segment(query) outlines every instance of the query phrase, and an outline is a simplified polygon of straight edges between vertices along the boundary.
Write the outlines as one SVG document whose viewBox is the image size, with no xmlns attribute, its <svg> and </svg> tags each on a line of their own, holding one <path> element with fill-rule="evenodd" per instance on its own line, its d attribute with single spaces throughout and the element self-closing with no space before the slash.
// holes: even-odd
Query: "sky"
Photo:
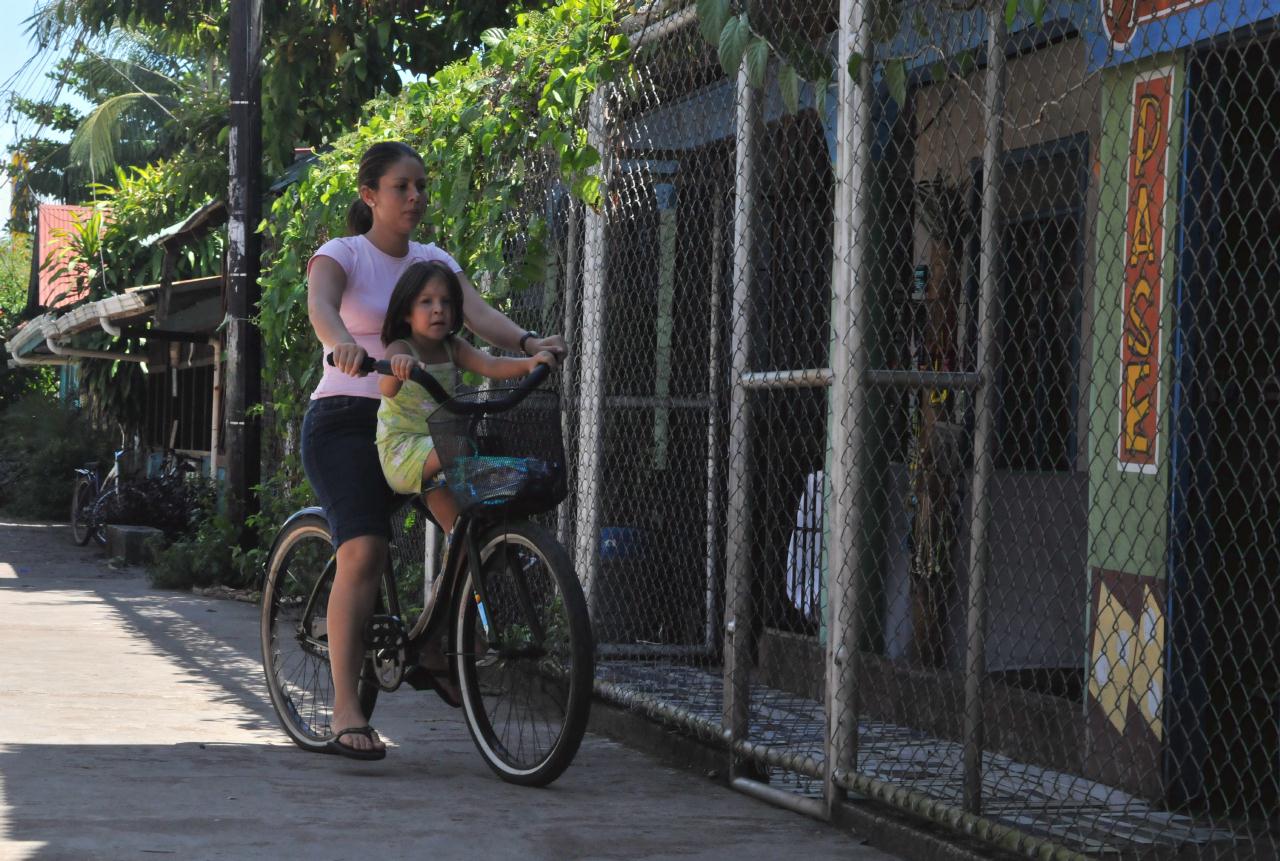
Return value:
<svg viewBox="0 0 1280 861">
<path fill-rule="evenodd" d="M 11 93 L 15 92 L 26 97 L 42 97 L 51 94 L 54 82 L 45 77 L 44 72 L 50 70 L 59 57 L 51 52 L 40 54 L 29 40 L 24 21 L 30 17 L 42 0 L 4 0 L 4 12 L 6 20 L 15 24 L 0 25 L 0 153 L 7 162 L 8 149 L 15 139 L 15 131 L 20 134 L 32 132 L 36 129 L 28 124 L 16 129 L 13 120 L 5 121 L 5 115 Z M 0 189 L 0 227 L 7 220 L 10 198 L 9 184 L 5 181 Z"/>
</svg>

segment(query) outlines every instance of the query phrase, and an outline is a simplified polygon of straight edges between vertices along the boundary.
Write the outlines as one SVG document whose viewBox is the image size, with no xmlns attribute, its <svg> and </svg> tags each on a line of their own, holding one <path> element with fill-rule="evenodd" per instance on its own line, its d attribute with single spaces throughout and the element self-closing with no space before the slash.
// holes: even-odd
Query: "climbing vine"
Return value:
<svg viewBox="0 0 1280 861">
<path fill-rule="evenodd" d="M 801 84 L 808 80 L 817 92 L 825 92 L 835 75 L 834 56 L 778 18 L 778 5 L 751 0 L 696 0 L 701 34 L 716 47 L 724 73 L 733 77 L 744 63 L 752 87 L 764 87 L 771 57 L 777 59 L 777 83 L 783 103 L 791 113 L 798 109 Z M 909 65 L 922 61 L 929 64 L 929 75 L 936 84 L 948 78 L 963 79 L 976 67 L 973 50 L 949 51 L 932 41 L 936 31 L 923 4 L 913 5 L 909 19 L 902 19 L 906 4 L 893 0 L 864 0 L 874 54 L 865 57 L 855 51 L 849 58 L 846 71 L 858 80 L 865 65 L 882 80 L 889 95 L 900 107 L 906 104 Z M 990 0 L 990 13 L 1004 15 L 1006 27 L 1011 29 L 1021 13 L 1027 24 L 1042 25 L 1048 0 Z M 936 13 L 968 13 L 983 6 L 982 0 L 938 0 Z M 908 40 L 914 47 L 908 52 L 901 51 L 898 36 L 908 29 L 915 38 Z"/>
</svg>

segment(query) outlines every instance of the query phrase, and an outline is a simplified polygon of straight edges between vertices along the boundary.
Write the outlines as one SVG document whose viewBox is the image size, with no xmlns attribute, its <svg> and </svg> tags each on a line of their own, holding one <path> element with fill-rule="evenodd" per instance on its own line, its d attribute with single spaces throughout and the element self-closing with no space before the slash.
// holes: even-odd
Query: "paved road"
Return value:
<svg viewBox="0 0 1280 861">
<path fill-rule="evenodd" d="M 356 858 L 735 859 L 892 859 L 847 834 L 669 768 L 608 740 L 589 735 L 572 769 L 548 790 L 519 789 L 497 781 L 476 754 L 460 716 L 429 694 L 403 692 L 380 700 L 376 723 L 392 748 L 385 762 L 367 764 L 304 753 L 282 738 L 269 707 L 258 661 L 255 606 L 151 589 L 138 571 L 114 572 L 93 552 L 74 547 L 64 527 L 0 521 L 0 859 L 269 858 L 343 859 Z"/>
</svg>

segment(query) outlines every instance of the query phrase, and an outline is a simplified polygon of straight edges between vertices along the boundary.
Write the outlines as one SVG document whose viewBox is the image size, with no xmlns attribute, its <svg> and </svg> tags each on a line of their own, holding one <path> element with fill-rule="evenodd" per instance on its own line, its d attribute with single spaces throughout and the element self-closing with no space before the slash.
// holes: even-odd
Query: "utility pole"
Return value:
<svg viewBox="0 0 1280 861">
<path fill-rule="evenodd" d="M 252 542 L 243 525 L 247 516 L 256 512 L 258 507 L 253 488 L 260 483 L 260 419 L 250 411 L 261 402 L 261 345 L 259 333 L 249 320 L 259 304 L 260 240 L 256 230 L 261 217 L 261 57 L 262 17 L 261 0 L 230 0 L 230 59 L 229 212 L 226 284 L 228 316 L 226 384 L 228 511 L 231 521 L 241 527 L 241 545 Z"/>
</svg>

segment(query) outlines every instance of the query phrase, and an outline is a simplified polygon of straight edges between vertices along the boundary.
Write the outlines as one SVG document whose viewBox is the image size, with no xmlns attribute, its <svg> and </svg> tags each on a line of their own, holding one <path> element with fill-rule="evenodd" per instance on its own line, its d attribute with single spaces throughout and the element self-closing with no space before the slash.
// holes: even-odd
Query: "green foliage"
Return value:
<svg viewBox="0 0 1280 861">
<path fill-rule="evenodd" d="M 507 24 L 517 11 L 543 6 L 542 0 L 370 0 L 363 2 L 318 2 L 314 0 L 274 0 L 262 4 L 263 44 L 262 84 L 264 147 L 269 174 L 288 164 L 295 144 L 321 144 L 360 118 L 365 102 L 381 94 L 399 94 L 402 73 L 428 74 L 474 49 L 482 31 Z M 211 59 L 229 56 L 230 17 L 228 0 L 49 0 L 36 15 L 33 35 L 40 44 L 64 32 L 85 28 L 90 39 L 118 30 L 147 34 L 171 54 L 201 59 L 205 70 L 215 69 Z M 224 90 L 215 128 L 203 131 L 209 144 L 225 147 L 226 97 Z M 214 74 L 220 87 L 225 87 L 225 63 Z M 200 146 L 199 138 L 186 135 L 188 144 Z"/>
<path fill-rule="evenodd" d="M 251 575 L 246 575 L 243 556 L 237 543 L 238 530 L 225 515 L 212 511 L 199 519 L 199 524 L 193 535 L 168 543 L 159 537 L 149 540 L 150 560 L 146 566 L 148 581 L 157 588 L 181 590 L 218 585 L 241 587 L 256 583 Z"/>
<path fill-rule="evenodd" d="M 705 39 L 716 47 L 724 73 L 733 78 L 745 60 L 751 86 L 764 87 L 770 57 L 777 56 L 779 89 L 786 109 L 793 112 L 798 108 L 800 80 L 810 81 L 817 92 L 825 92 L 834 70 L 829 57 L 773 19 L 771 6 L 749 0 L 736 4 L 732 0 L 696 0 L 700 31 Z M 853 50 L 845 68 L 854 82 L 861 82 L 861 73 L 868 58 L 880 69 L 888 94 L 900 107 L 905 106 L 908 88 L 906 61 L 918 59 L 919 54 L 897 55 L 887 49 L 904 28 L 902 17 L 905 5 L 897 0 L 866 0 L 873 51 L 870 58 Z M 1002 8 L 1006 27 L 1012 28 L 1021 10 L 1038 26 L 1042 25 L 1048 0 L 1006 0 Z M 963 79 L 972 69 L 972 52 L 963 52 L 949 61 L 940 56 L 929 70 L 935 83 L 942 83 L 950 74 Z M 928 21 L 919 7 L 915 8 L 909 29 L 927 43 L 931 37 Z M 939 10 L 949 13 L 971 9 L 939 4 Z M 739 14 L 733 14 L 735 4 L 742 8 Z M 993 6 L 992 14 L 1000 14 L 1001 9 Z M 936 57 L 939 49 L 930 48 Z"/>
<path fill-rule="evenodd" d="M 226 194 L 227 178 L 225 159 L 205 160 L 190 156 L 180 156 L 151 165 L 116 170 L 113 186 L 102 185 L 95 188 L 98 204 L 111 213 L 101 237 L 107 275 L 104 293 L 117 293 L 134 286 L 158 283 L 162 273 L 163 250 L 158 244 L 144 245 L 143 241 L 184 218 L 209 200 Z M 212 231 L 200 240 L 189 245 L 176 262 L 175 278 L 180 279 L 220 273 L 225 237 L 221 231 Z M 99 265 L 94 260 L 87 265 Z"/>
<path fill-rule="evenodd" d="M 94 458 L 107 463 L 110 459 L 110 440 L 93 428 L 81 413 L 63 407 L 46 395 L 38 393 L 29 393 L 0 413 L 0 432 L 6 444 L 0 455 L 0 507 L 7 512 L 29 518 L 65 520 L 69 511 L 75 468 Z"/>
<path fill-rule="evenodd" d="M 734 14 L 732 0 L 698 0 L 697 7 L 701 32 L 705 39 L 717 47 L 718 57 L 727 76 L 736 77 L 739 67 L 745 60 L 749 82 L 754 87 L 763 87 L 766 80 L 770 58 L 778 57 L 778 78 L 784 105 L 789 112 L 798 109 L 801 81 L 813 83 L 816 92 L 825 92 L 833 74 L 832 63 L 828 56 L 794 32 L 764 4 L 750 2 L 742 3 L 738 14 Z"/>
<path fill-rule="evenodd" d="M 0 336 L 15 328 L 22 322 L 21 315 L 27 304 L 32 252 L 30 235 L 19 233 L 0 234 Z M 0 411 L 29 393 L 35 393 L 47 398 L 55 397 L 57 388 L 57 374 L 54 369 L 46 367 L 16 368 L 0 368 Z M 0 360 L 7 360 L 7 355 L 0 354 Z"/>
<path fill-rule="evenodd" d="M 11 228 L 30 229 L 39 197 L 77 204 L 92 199 L 94 182 L 109 181 L 116 166 L 137 166 L 178 156 L 211 155 L 225 161 L 216 133 L 225 122 L 226 98 L 225 76 L 211 57 L 187 53 L 186 47 L 159 30 L 116 30 L 106 41 L 80 43 L 45 76 L 58 83 L 53 99 L 41 101 L 13 96 L 9 110 L 28 119 L 37 131 L 12 143 L 7 171 L 16 191 Z M 66 93 L 88 106 L 85 113 L 58 100 Z"/>
<path fill-rule="evenodd" d="M 94 423 L 100 426 L 113 428 L 126 438 L 140 436 L 146 422 L 147 388 L 146 376 L 139 363 L 101 359 L 87 359 L 79 362 L 80 393 L 81 401 Z M 136 349 L 137 345 L 128 339 L 125 346 L 112 345 L 111 337 L 103 333 L 97 333 L 88 341 L 90 349 L 106 350 L 110 348 L 122 352 Z"/>
<path fill-rule="evenodd" d="M 238 568 L 245 583 L 255 582 L 262 575 L 269 549 L 279 527 L 290 514 L 305 506 L 314 504 L 314 499 L 304 479 L 300 464 L 295 457 L 278 465 L 268 473 L 266 479 L 255 488 L 260 504 L 259 511 L 247 518 L 247 526 L 256 538 L 255 546 L 238 559 Z"/>
<path fill-rule="evenodd" d="M 31 267 L 32 243 L 30 234 L 21 233 L 7 233 L 0 236 L 0 334 L 19 324 L 19 316 L 25 307 L 27 300 Z"/>
</svg>

